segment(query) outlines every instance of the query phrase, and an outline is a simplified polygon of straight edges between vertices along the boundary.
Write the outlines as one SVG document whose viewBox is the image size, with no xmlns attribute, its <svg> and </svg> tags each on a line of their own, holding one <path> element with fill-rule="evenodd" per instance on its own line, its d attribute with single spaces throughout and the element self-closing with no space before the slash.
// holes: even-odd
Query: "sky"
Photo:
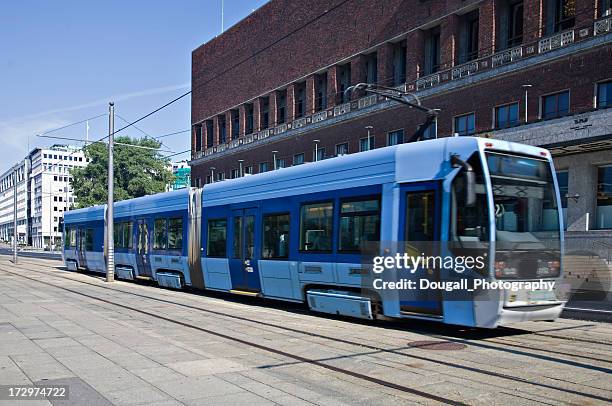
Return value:
<svg viewBox="0 0 612 406">
<path fill-rule="evenodd" d="M 101 114 L 106 116 L 89 120 L 89 140 L 98 139 L 108 134 L 108 101 L 115 102 L 115 130 L 146 114 L 191 89 L 191 51 L 222 32 L 222 0 L 129 0 L 84 1 L 80 0 L 21 0 L 0 2 L 0 174 L 27 155 L 28 149 L 60 143 L 81 146 L 79 142 L 40 138 L 38 134 Z M 157 136 L 190 129 L 190 95 L 168 107 L 119 134 L 132 137 Z M 223 25 L 226 30 L 264 4 L 266 0 L 225 0 L 223 6 Z M 190 149 L 190 132 L 162 138 L 164 151 L 181 152 Z M 59 137 L 86 139 L 86 122 L 47 134 Z M 188 159 L 190 154 L 177 155 L 173 160 Z"/>
</svg>

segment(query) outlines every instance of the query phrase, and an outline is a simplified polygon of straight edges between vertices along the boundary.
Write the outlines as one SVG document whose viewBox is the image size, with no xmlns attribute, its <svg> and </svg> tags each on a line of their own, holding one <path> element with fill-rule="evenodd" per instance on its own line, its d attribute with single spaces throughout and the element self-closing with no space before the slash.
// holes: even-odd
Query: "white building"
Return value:
<svg viewBox="0 0 612 406">
<path fill-rule="evenodd" d="M 87 165 L 87 160 L 81 150 L 73 146 L 55 145 L 47 149 L 35 148 L 28 156 L 30 167 L 28 184 L 29 196 L 29 212 L 28 225 L 30 233 L 29 243 L 38 248 L 60 245 L 62 237 L 60 222 L 64 211 L 70 210 L 75 201 L 70 185 L 71 177 L 70 170 L 76 167 L 83 167 Z"/>
<path fill-rule="evenodd" d="M 75 201 L 70 184 L 71 179 L 70 170 L 76 167 L 83 167 L 88 163 L 82 151 L 76 147 L 63 145 L 54 145 L 48 148 L 34 148 L 28 156 L 0 176 L 0 241 L 11 242 L 13 237 L 14 201 L 14 171 L 17 171 L 17 222 L 18 242 L 40 248 L 46 248 L 58 246 L 61 242 L 62 236 L 60 221 L 65 211 L 69 210 Z"/>
<path fill-rule="evenodd" d="M 8 170 L 0 176 L 0 240 L 6 242 L 12 242 L 13 238 L 14 218 L 14 176 L 16 171 L 17 177 L 17 227 L 18 241 L 21 243 L 27 243 L 28 239 L 28 228 L 27 224 L 28 214 L 28 201 L 27 180 L 29 168 L 28 167 L 28 160 L 24 159 Z"/>
</svg>

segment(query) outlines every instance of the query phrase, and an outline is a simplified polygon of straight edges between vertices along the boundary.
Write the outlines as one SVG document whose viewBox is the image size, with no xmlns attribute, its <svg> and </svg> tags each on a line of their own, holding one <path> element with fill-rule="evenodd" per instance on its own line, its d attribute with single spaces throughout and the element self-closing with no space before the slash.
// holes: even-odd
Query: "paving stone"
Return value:
<svg viewBox="0 0 612 406">
<path fill-rule="evenodd" d="M 210 359 L 173 363 L 166 364 L 167 366 L 187 376 L 198 376 L 211 375 L 230 372 L 235 372 L 244 370 L 249 368 L 243 365 L 228 359 L 220 358 L 216 358 L 214 359 Z"/>
</svg>

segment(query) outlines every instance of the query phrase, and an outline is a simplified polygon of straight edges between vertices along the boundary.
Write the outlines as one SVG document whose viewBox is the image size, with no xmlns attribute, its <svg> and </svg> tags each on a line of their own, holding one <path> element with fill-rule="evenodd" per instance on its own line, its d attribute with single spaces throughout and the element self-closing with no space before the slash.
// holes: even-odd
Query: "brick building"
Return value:
<svg viewBox="0 0 612 406">
<path fill-rule="evenodd" d="M 338 0 L 299 2 L 287 0 L 272 0 L 218 37 L 192 51 L 192 183 L 196 185 L 274 169 L 402 142 L 425 120 L 422 113 L 376 95 L 344 93 L 348 86 L 363 82 L 395 87 L 416 94 L 424 106 L 442 109 L 437 121 L 427 129 L 426 138 L 474 134 L 549 147 L 554 153 L 562 193 L 568 238 L 586 236 L 611 244 L 612 214 L 612 7 L 610 0 L 385 0 Z"/>
</svg>

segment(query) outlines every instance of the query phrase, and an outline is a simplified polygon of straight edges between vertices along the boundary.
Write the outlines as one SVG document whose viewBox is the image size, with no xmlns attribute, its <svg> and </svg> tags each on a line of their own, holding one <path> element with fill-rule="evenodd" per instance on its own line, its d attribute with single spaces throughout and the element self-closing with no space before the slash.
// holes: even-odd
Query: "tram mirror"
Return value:
<svg viewBox="0 0 612 406">
<path fill-rule="evenodd" d="M 471 165 L 461 159 L 458 154 L 451 154 L 451 163 L 453 167 L 462 167 L 465 178 L 465 186 L 466 184 L 465 193 L 466 193 L 465 200 L 465 207 L 474 207 L 476 203 L 476 178 L 475 173 Z"/>
</svg>

